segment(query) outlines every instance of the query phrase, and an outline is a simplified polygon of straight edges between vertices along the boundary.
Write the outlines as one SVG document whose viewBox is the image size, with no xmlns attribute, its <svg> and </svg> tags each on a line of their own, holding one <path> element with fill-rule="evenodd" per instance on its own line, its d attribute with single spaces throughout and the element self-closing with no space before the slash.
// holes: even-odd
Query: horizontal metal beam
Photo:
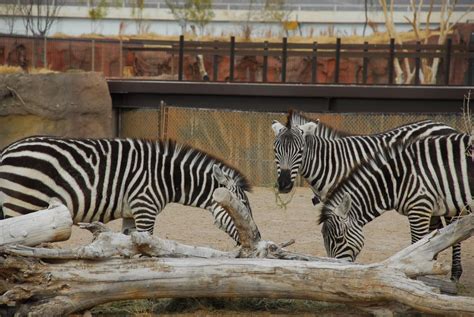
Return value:
<svg viewBox="0 0 474 317">
<path fill-rule="evenodd" d="M 108 83 L 114 107 L 121 108 L 150 107 L 159 107 L 161 99 L 168 105 L 179 106 L 215 108 L 237 110 L 286 112 L 289 108 L 293 108 L 304 111 L 323 112 L 434 112 L 461 112 L 463 96 L 469 88 L 465 86 L 388 86 L 334 85 L 268 84 L 189 82 L 180 82 L 170 81 L 109 79 Z"/>
</svg>

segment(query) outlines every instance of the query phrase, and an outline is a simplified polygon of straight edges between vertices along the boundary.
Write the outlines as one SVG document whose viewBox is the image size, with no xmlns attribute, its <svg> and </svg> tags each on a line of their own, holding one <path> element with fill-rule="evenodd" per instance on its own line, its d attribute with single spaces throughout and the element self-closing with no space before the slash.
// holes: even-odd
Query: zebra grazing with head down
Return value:
<svg viewBox="0 0 474 317">
<path fill-rule="evenodd" d="M 276 137 L 274 143 L 274 151 L 278 177 L 277 181 L 279 193 L 287 193 L 292 190 L 296 176 L 299 172 L 310 185 L 315 195 L 314 203 L 325 197 L 328 191 L 333 187 L 358 164 L 370 155 L 390 146 L 399 140 L 403 140 L 414 137 L 422 138 L 431 135 L 438 135 L 456 133 L 454 129 L 444 124 L 427 120 L 405 125 L 383 133 L 371 135 L 355 136 L 342 133 L 323 124 L 318 120 L 313 122 L 296 112 L 290 111 L 288 117 L 286 126 L 275 120 L 272 125 Z"/>
<path fill-rule="evenodd" d="M 250 191 L 250 185 L 244 176 L 238 171 L 225 163 L 202 151 L 170 141 L 150 141 L 126 139 L 65 139 L 49 137 L 30 137 L 11 144 L 1 153 L 0 164 L 0 204 L 5 215 L 24 214 L 47 208 L 52 199 L 58 199 L 71 210 L 74 223 L 98 221 L 107 222 L 116 218 L 133 219 L 138 231 L 146 231 L 152 234 L 156 218 L 165 205 L 171 202 L 208 209 L 215 219 L 215 224 L 239 243 L 239 236 L 232 220 L 226 211 L 212 199 L 212 194 L 217 187 L 227 187 L 251 211 L 245 191 Z"/>
<path fill-rule="evenodd" d="M 334 190 L 329 193 L 322 205 L 320 220 L 326 251 L 329 256 L 354 261 L 364 244 L 362 230 L 363 226 L 386 211 L 393 209 L 408 217 L 410 225 L 412 242 L 415 242 L 432 230 L 440 226 L 440 216 L 444 216 L 449 224 L 456 217 L 469 212 L 474 208 L 474 163 L 468 155 L 472 155 L 472 145 L 467 134 L 452 134 L 445 136 L 435 136 L 385 150 L 352 170 L 349 176 L 342 181 Z M 460 244 L 453 246 L 452 267 L 451 279 L 458 280 L 462 273 Z"/>
</svg>

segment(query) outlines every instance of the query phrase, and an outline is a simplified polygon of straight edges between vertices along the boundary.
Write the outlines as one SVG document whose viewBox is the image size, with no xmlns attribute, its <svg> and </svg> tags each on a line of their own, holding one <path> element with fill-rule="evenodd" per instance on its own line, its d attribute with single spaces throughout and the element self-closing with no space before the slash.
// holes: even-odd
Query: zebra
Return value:
<svg viewBox="0 0 474 317">
<path fill-rule="evenodd" d="M 429 232 L 440 227 L 440 216 L 444 216 L 447 223 L 462 215 L 471 211 L 474 207 L 474 164 L 472 160 L 472 145 L 469 134 L 453 134 L 449 135 L 429 137 L 425 139 L 409 141 L 384 150 L 352 170 L 349 176 L 330 192 L 320 206 L 319 224 L 322 224 L 322 232 L 324 243 L 328 256 L 354 261 L 364 245 L 363 226 L 388 210 L 395 210 L 409 219 L 412 243 L 417 241 Z M 460 244 L 453 245 L 451 279 L 458 281 L 462 274 Z"/>
<path fill-rule="evenodd" d="M 439 135 L 456 133 L 456 130 L 444 124 L 427 120 L 408 124 L 379 134 L 360 136 L 351 135 L 338 131 L 327 126 L 317 120 L 313 122 L 295 111 L 289 111 L 286 127 L 275 119 L 272 124 L 272 128 L 275 134 L 275 138 L 273 146 L 277 171 L 278 192 L 287 193 L 292 190 L 296 176 L 300 173 L 310 185 L 314 194 L 313 204 L 317 204 L 327 193 L 333 187 L 357 165 L 370 155 L 388 146 L 392 146 L 397 140 L 411 138 L 416 136 L 422 138 L 431 135 Z"/>
<path fill-rule="evenodd" d="M 3 150 L 0 159 L 0 204 L 5 215 L 12 216 L 28 213 L 46 208 L 53 199 L 60 200 L 71 212 L 74 223 L 100 221 L 105 223 L 114 219 L 121 218 L 134 222 L 138 231 L 145 231 L 153 234 L 155 219 L 166 204 L 173 202 L 185 205 L 204 208 L 210 211 L 215 220 L 215 224 L 239 244 L 239 234 L 230 216 L 211 196 L 217 187 L 226 187 L 252 212 L 246 192 L 251 191 L 251 185 L 243 174 L 223 161 L 203 151 L 172 141 L 155 141 L 132 139 L 71 139 L 42 136 L 28 138 L 15 142 Z"/>
</svg>

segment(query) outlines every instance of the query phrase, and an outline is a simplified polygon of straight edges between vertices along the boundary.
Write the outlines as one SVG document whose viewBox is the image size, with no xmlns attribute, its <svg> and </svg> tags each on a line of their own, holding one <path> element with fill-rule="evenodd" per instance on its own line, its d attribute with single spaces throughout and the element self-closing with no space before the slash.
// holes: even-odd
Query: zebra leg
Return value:
<svg viewBox="0 0 474 317">
<path fill-rule="evenodd" d="M 461 259 L 461 243 L 457 243 L 452 246 L 452 263 L 451 276 L 451 280 L 458 282 L 463 272 L 462 266 Z M 449 217 L 450 218 L 446 217 L 446 223 L 449 224 L 453 221 L 453 218 Z"/>
<path fill-rule="evenodd" d="M 156 216 L 156 214 L 153 216 L 150 215 L 148 210 L 139 209 L 135 214 L 134 212 L 134 219 L 136 226 L 136 230 L 140 232 L 147 232 L 151 235 L 153 235 Z"/>
<path fill-rule="evenodd" d="M 148 199 L 148 197 L 142 196 L 143 197 L 138 197 L 130 201 L 129 204 L 130 208 L 137 231 L 142 232 L 147 232 L 153 235 L 154 228 L 156 217 L 161 210 L 153 202 Z"/>
<path fill-rule="evenodd" d="M 458 282 L 463 272 L 461 260 L 461 243 L 458 243 L 452 246 L 452 263 L 451 276 L 451 280 Z"/>
<path fill-rule="evenodd" d="M 430 226 L 431 216 L 431 212 L 427 212 L 426 210 L 418 210 L 414 209 L 408 212 L 408 219 L 410 224 L 411 238 L 412 244 L 416 242 L 425 236 L 429 232 Z"/>
</svg>

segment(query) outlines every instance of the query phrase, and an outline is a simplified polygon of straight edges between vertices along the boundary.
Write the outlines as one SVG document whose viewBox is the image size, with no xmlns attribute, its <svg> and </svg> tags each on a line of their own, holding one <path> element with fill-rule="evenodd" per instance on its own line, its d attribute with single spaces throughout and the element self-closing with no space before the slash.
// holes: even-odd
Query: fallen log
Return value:
<svg viewBox="0 0 474 317">
<path fill-rule="evenodd" d="M 0 305 L 16 305 L 18 315 L 63 315 L 83 310 L 111 301 L 150 298 L 193 297 L 258 297 L 306 299 L 368 305 L 397 305 L 407 306 L 422 312 L 449 315 L 474 315 L 474 298 L 439 294 L 439 290 L 411 278 L 427 274 L 445 274 L 450 268 L 433 261 L 434 256 L 454 243 L 471 236 L 474 230 L 474 215 L 471 214 L 443 229 L 433 233 L 382 262 L 366 265 L 347 263 L 331 259 L 310 261 L 269 259 L 237 259 L 227 256 L 214 258 L 133 258 L 113 257 L 94 261 L 77 259 L 45 262 L 37 258 L 20 256 L 10 246 L 1 251 L 0 264 Z M 234 219 L 247 252 L 239 252 L 238 256 L 257 254 L 272 257 L 285 254 L 285 250 L 271 242 L 263 241 L 253 233 L 251 217 L 244 221 L 245 211 L 232 196 L 221 193 L 225 197 L 222 201 Z M 144 236 L 145 244 L 135 239 L 139 251 L 144 252 L 154 244 L 154 237 Z M 97 229 L 95 242 L 107 233 Z M 264 252 L 250 252 L 256 248 Z M 34 250 L 26 255 L 36 255 Z"/>
<path fill-rule="evenodd" d="M 92 232 L 94 236 L 94 241 L 87 245 L 75 247 L 70 249 L 40 248 L 31 247 L 20 245 L 10 245 L 0 249 L 4 254 L 45 259 L 68 260 L 80 259 L 85 260 L 103 260 L 115 256 L 122 256 L 128 258 L 138 255 L 143 255 L 153 257 L 194 257 L 198 258 L 235 257 L 238 255 L 238 251 L 232 252 L 225 252 L 205 247 L 190 246 L 173 241 L 152 236 L 145 232 L 132 232 L 130 236 L 121 233 L 113 232 L 108 228 L 99 222 L 95 222 L 91 224 L 81 223 L 80 227 L 88 230 Z"/>
<path fill-rule="evenodd" d="M 16 217 L 0 220 L 0 246 L 10 244 L 20 244 L 29 246 L 33 246 L 45 242 L 50 242 L 63 241 L 69 239 L 72 229 L 73 222 L 69 211 L 66 206 L 60 203 L 53 203 L 47 209 Z"/>
</svg>

